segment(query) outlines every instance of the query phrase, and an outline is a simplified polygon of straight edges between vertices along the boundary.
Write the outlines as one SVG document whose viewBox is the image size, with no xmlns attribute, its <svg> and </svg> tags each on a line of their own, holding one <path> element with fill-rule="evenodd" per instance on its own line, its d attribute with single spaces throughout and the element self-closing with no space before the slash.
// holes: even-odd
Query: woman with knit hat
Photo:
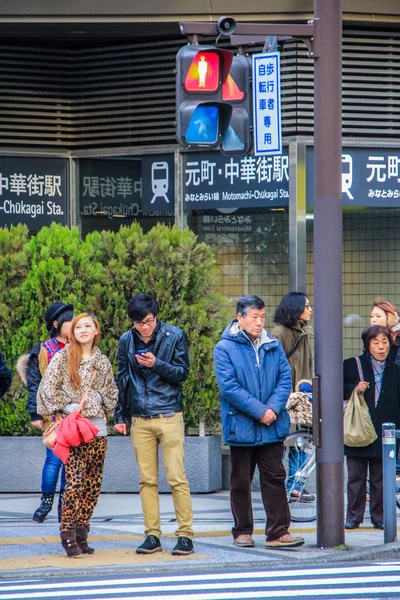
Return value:
<svg viewBox="0 0 400 600">
<path fill-rule="evenodd" d="M 28 356 L 24 370 L 17 367 L 23 381 L 28 389 L 27 409 L 30 415 L 32 425 L 40 429 L 46 428 L 46 422 L 37 410 L 37 394 L 40 383 L 50 361 L 57 352 L 64 348 L 69 338 L 69 334 L 74 313 L 74 308 L 72 304 L 68 304 L 58 301 L 50 305 L 44 314 L 44 318 L 50 338 L 43 342 L 39 342 L 33 347 Z M 59 477 L 61 470 L 61 478 L 58 508 L 58 520 L 61 520 L 62 503 L 65 485 L 65 471 L 61 461 L 50 448 L 46 448 L 46 456 L 42 472 L 41 493 L 42 491 L 41 502 L 32 517 L 34 521 L 41 523 L 45 520 L 52 508 Z"/>
</svg>

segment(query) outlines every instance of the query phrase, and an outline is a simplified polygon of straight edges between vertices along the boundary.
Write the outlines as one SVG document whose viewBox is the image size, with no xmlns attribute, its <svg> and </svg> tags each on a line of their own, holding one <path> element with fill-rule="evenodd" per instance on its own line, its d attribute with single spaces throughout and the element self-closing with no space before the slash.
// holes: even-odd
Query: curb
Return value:
<svg viewBox="0 0 400 600">
<path fill-rule="evenodd" d="M 267 561 L 253 559 L 251 563 L 243 562 L 234 565 L 230 562 L 208 563 L 186 563 L 182 562 L 176 563 L 157 563 L 146 565 L 114 565 L 98 567 L 66 569 L 53 567 L 40 570 L 34 569 L 1 571 L 0 576 L 0 581 L 8 579 L 21 580 L 33 577 L 37 579 L 43 578 L 72 576 L 77 577 L 83 576 L 136 574 L 143 573 L 202 570 L 207 571 L 214 570 L 235 571 L 239 569 L 244 572 L 262 568 L 267 569 L 283 570 L 288 568 L 288 562 L 291 568 L 308 566 L 317 564 L 336 564 L 352 562 L 367 562 L 372 560 L 398 558 L 400 554 L 400 542 L 394 542 L 365 549 L 353 550 L 334 551 L 319 557 L 297 557 L 291 551 L 290 556 L 293 560 L 289 562 L 287 553 L 281 560 L 271 561 L 271 556 L 276 557 L 276 552 L 288 552 L 283 550 L 277 550 L 273 552 L 266 552 Z"/>
</svg>

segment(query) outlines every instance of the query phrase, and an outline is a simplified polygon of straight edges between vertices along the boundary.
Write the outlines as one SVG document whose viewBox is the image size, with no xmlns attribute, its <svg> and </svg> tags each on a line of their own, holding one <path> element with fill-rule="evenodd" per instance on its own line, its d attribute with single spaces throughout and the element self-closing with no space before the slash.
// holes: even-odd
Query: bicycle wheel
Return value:
<svg viewBox="0 0 400 600">
<path fill-rule="evenodd" d="M 315 448 L 311 434 L 306 430 L 300 430 L 289 434 L 284 443 L 284 452 L 283 461 L 287 475 L 285 481 L 289 506 L 291 514 L 291 520 L 294 522 L 309 522 L 316 519 L 316 463 Z"/>
</svg>

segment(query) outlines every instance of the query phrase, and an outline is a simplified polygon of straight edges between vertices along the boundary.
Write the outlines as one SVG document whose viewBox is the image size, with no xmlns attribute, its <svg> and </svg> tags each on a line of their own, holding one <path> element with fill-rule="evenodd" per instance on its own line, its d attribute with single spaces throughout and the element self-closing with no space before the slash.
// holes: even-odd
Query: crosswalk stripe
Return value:
<svg viewBox="0 0 400 600">
<path fill-rule="evenodd" d="M 400 564 L 394 564 L 315 568 L 275 571 L 224 573 L 215 572 L 198 574 L 117 578 L 100 580 L 62 582 L 42 581 L 38 580 L 21 583 L 11 582 L 0 586 L 0 600 L 26 600 L 60 598 L 83 598 L 110 599 L 118 597 L 128 600 L 151 597 L 152 600 L 167 600 L 172 597 L 181 596 L 191 600 L 230 600 L 299 597 L 305 595 L 324 598 L 328 595 L 346 598 L 355 598 L 388 595 L 400 596 Z"/>
<path fill-rule="evenodd" d="M 283 590 L 276 589 L 272 590 L 259 590 L 253 591 L 247 590 L 238 592 L 234 591 L 214 592 L 216 591 L 206 592 L 197 589 L 195 593 L 189 593 L 185 592 L 184 596 L 193 600 L 231 600 L 271 598 L 279 598 L 294 597 L 294 589 L 285 589 Z M 397 597 L 400 593 L 400 586 L 389 586 L 382 588 L 360 587 L 356 588 L 352 585 L 351 587 L 335 588 L 311 589 L 306 590 L 308 596 L 341 596 L 347 599 L 356 596 L 361 596 L 367 594 L 370 599 L 375 589 L 376 591 L 375 596 L 384 594 L 387 595 L 391 594 Z M 144 593 L 153 600 L 164 600 L 172 596 L 164 594 L 148 596 L 150 589 L 144 589 L 143 592 L 138 590 L 133 590 L 134 596 L 127 596 L 126 593 L 132 593 L 132 590 L 123 590 L 125 600 L 133 600 L 139 597 L 138 594 Z M 100 590 L 86 590 L 83 595 L 77 593 L 73 595 L 81 597 L 94 595 L 98 598 L 103 597 L 104 592 Z M 0 598 L 31 598 L 31 595 L 0 596 Z M 179 590 L 172 589 L 173 596 L 181 595 Z M 45 598 L 50 596 L 37 594 L 33 597 L 40 598 Z M 298 589 L 299 595 L 304 595 L 304 590 Z M 49 597 L 60 596 L 58 592 Z"/>
<path fill-rule="evenodd" d="M 396 564 L 386 564 L 378 566 L 374 565 L 347 567 L 341 567 L 339 572 L 338 567 L 330 567 L 307 569 L 267 571 L 228 573 L 212 573 L 209 576 L 216 580 L 224 581 L 229 580 L 242 580 L 261 579 L 265 577 L 270 580 L 277 579 L 281 582 L 285 578 L 294 578 L 310 576 L 323 576 L 340 573 L 342 575 L 356 573 L 354 574 L 367 573 L 382 572 L 383 565 L 385 574 L 396 572 L 400 573 L 400 563 Z M 132 585 L 162 583 L 167 583 L 172 580 L 178 583 L 180 582 L 203 581 L 207 574 L 189 575 L 179 576 L 164 576 L 129 578 L 101 582 L 102 587 L 113 586 L 117 580 L 119 585 Z M 46 581 L 46 585 L 47 589 L 53 588 L 56 589 L 80 587 L 78 588 L 91 587 L 94 585 L 99 585 L 99 580 L 94 581 L 85 581 L 79 582 L 61 583 Z M 37 589 L 43 591 L 43 583 L 31 584 L 27 586 L 25 581 L 23 585 L 0 585 L 0 590 L 7 591 L 13 591 L 24 590 L 28 588 L 31 590 Z"/>
<path fill-rule="evenodd" d="M 115 587 L 111 588 L 97 583 L 91 588 L 79 589 L 47 590 L 42 587 L 41 591 L 28 592 L 29 586 L 25 587 L 24 598 L 28 599 L 39 598 L 43 599 L 63 596 L 67 597 L 80 596 L 113 596 L 130 593 L 140 594 L 145 593 L 175 592 L 176 593 L 189 592 L 192 599 L 192 592 L 224 590 L 228 587 L 232 588 L 237 585 L 237 581 L 210 582 L 178 584 L 170 577 L 168 585 L 154 585 L 154 579 L 151 586 L 136 583 L 122 586 L 119 580 L 113 582 Z M 361 577 L 345 577 L 341 576 L 328 578 L 298 579 L 294 581 L 282 582 L 275 579 L 271 582 L 268 578 L 255 581 L 240 580 L 240 584 L 249 590 L 256 588 L 267 597 L 270 592 L 264 588 L 274 588 L 274 593 L 278 592 L 283 583 L 285 588 L 290 588 L 293 595 L 293 588 L 301 589 L 308 594 L 314 591 L 312 587 L 323 585 L 328 585 L 338 593 L 342 593 L 340 586 L 346 585 L 369 584 L 378 584 L 399 583 L 400 590 L 400 577 L 396 575 L 389 575 L 382 573 L 381 577 L 376 575 Z M 9 593 L 0 595 L 1 600 L 14 600 L 22 595 L 18 593 Z M 322 590 L 316 590 L 319 594 Z"/>
</svg>

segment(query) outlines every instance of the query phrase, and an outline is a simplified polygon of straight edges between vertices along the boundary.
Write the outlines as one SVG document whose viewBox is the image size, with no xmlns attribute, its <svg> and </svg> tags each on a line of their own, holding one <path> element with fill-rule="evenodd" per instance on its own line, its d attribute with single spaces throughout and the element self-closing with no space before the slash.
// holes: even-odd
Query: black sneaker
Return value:
<svg viewBox="0 0 400 600">
<path fill-rule="evenodd" d="M 136 548 L 136 553 L 141 554 L 151 554 L 157 552 L 161 552 L 162 550 L 160 539 L 154 535 L 148 535 L 145 540 L 140 546 Z"/>
<path fill-rule="evenodd" d="M 179 536 L 181 537 L 178 537 L 177 543 L 173 549 L 172 552 L 173 555 L 186 555 L 190 554 L 194 552 L 193 543 L 191 539 L 187 537 L 183 536 Z"/>
</svg>

